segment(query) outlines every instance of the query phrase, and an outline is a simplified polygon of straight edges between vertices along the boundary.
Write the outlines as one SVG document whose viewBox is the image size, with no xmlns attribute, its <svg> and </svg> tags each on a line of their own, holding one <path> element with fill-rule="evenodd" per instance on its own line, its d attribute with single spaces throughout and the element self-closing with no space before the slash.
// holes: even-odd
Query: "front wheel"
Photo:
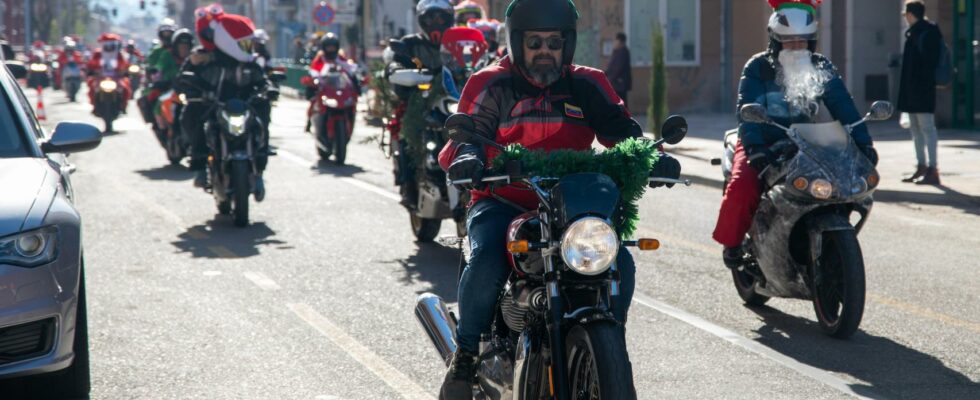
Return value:
<svg viewBox="0 0 980 400">
<path fill-rule="evenodd" d="M 575 326 L 570 330 L 566 339 L 566 351 L 568 366 L 568 380 L 572 397 L 578 399 L 636 399 L 631 365 L 626 347 L 625 334 L 622 326 L 611 322 L 599 322 L 586 325 Z"/>
<path fill-rule="evenodd" d="M 346 157 L 347 137 L 348 128 L 345 120 L 341 118 L 337 118 L 337 120 L 334 124 L 334 155 L 336 164 L 340 165 L 344 165 Z"/>
<path fill-rule="evenodd" d="M 865 275 L 862 252 L 855 231 L 851 230 L 823 232 L 822 251 L 817 267 L 811 269 L 813 304 L 817 319 L 822 329 L 830 336 L 842 339 L 850 337 L 857 329 L 863 316 L 865 297 Z"/>
<path fill-rule="evenodd" d="M 233 212 L 234 224 L 239 227 L 244 227 L 248 225 L 249 221 L 249 198 L 251 190 L 249 181 L 250 169 L 249 161 L 239 160 L 241 161 L 234 161 L 231 166 L 231 180 L 233 191 L 232 199 L 234 208 Z"/>
<path fill-rule="evenodd" d="M 420 217 L 414 212 L 410 210 L 410 220 L 413 233 L 419 243 L 429 243 L 433 241 L 440 231 L 442 219 L 432 219 Z"/>
</svg>

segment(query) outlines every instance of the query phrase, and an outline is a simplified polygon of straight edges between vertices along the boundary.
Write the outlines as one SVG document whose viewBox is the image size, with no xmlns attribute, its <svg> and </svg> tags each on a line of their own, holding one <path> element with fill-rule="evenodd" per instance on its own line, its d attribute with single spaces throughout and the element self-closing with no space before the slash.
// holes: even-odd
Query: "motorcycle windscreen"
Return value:
<svg viewBox="0 0 980 400">
<path fill-rule="evenodd" d="M 594 215 L 611 219 L 618 206 L 620 198 L 620 192 L 614 181 L 606 175 L 597 173 L 580 173 L 564 176 L 550 191 L 553 208 L 554 207 L 559 226 L 565 226 L 579 217 L 585 215 Z"/>
<path fill-rule="evenodd" d="M 803 176 L 809 179 L 820 178 L 829 180 L 834 185 L 831 198 L 841 200 L 862 195 L 869 191 L 867 177 L 874 171 L 874 167 L 871 163 L 858 148 L 848 133 L 840 123 L 834 122 L 815 124 L 797 124 L 793 126 L 804 143 L 802 150 L 805 155 L 796 159 L 795 167 L 790 176 Z"/>
</svg>

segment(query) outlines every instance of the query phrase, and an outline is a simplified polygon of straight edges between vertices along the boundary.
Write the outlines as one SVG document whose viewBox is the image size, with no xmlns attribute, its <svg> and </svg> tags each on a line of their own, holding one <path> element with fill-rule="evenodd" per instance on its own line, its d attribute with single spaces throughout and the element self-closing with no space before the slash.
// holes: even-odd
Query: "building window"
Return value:
<svg viewBox="0 0 980 400">
<path fill-rule="evenodd" d="M 652 66 L 652 44 L 650 40 L 655 23 L 658 22 L 664 33 L 666 47 L 665 56 L 666 66 L 698 66 L 700 62 L 700 0 L 626 0 L 625 15 L 627 32 L 630 39 L 631 56 L 636 66 Z"/>
</svg>

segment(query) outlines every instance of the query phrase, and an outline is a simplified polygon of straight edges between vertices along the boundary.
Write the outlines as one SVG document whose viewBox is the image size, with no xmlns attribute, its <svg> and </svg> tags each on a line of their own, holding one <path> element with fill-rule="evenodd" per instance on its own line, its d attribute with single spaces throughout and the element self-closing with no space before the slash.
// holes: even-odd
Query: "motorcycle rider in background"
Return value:
<svg viewBox="0 0 980 400">
<path fill-rule="evenodd" d="M 484 19 L 485 13 L 482 7 L 478 4 L 470 0 L 465 0 L 454 6 L 455 22 L 456 26 L 467 27 L 469 22 L 472 20 L 479 20 Z"/>
<path fill-rule="evenodd" d="M 128 65 L 126 53 L 122 49 L 122 39 L 119 35 L 112 33 L 103 33 L 99 38 L 100 48 L 95 51 L 86 66 L 90 101 L 93 105 L 93 114 L 95 110 L 95 88 L 105 71 L 113 71 L 115 79 L 123 91 L 123 99 L 120 103 L 121 112 L 125 113 L 132 92 L 128 76 Z"/>
<path fill-rule="evenodd" d="M 768 23 L 769 45 L 767 50 L 754 56 L 745 66 L 740 82 L 736 113 L 744 104 L 757 103 L 767 108 L 769 118 L 784 126 L 800 123 L 817 122 L 821 101 L 830 117 L 845 125 L 851 124 L 861 119 L 853 100 L 835 67 L 825 56 L 815 53 L 818 27 L 816 9 L 821 0 L 768 0 L 774 11 Z M 735 153 L 732 174 L 723 198 L 713 238 L 724 246 L 723 258 L 728 268 L 738 268 L 744 255 L 742 245 L 759 204 L 761 191 L 759 173 L 778 159 L 778 155 L 769 150 L 769 146 L 787 136 L 781 128 L 763 124 L 742 122 L 739 116 L 739 140 Z M 873 164 L 877 164 L 878 157 L 865 124 L 860 124 L 851 131 L 852 138 Z"/>
<path fill-rule="evenodd" d="M 225 14 L 220 5 L 214 4 L 197 10 L 196 29 L 201 46 L 195 50 L 188 62 L 184 63 L 182 71 L 194 72 L 197 87 L 185 87 L 181 84 L 179 88 L 182 92 L 199 91 L 202 86 L 211 92 L 221 87 L 221 93 L 211 93 L 221 100 L 231 97 L 249 98 L 254 94 L 263 93 L 264 97 L 254 97 L 251 105 L 256 111 L 262 123 L 261 146 L 256 152 L 257 175 L 255 185 L 255 201 L 262 201 L 265 195 L 264 182 L 261 175 L 266 167 L 269 153 L 268 144 L 268 129 L 272 103 L 278 96 L 278 91 L 262 69 L 255 61 L 258 57 L 252 52 L 255 27 L 251 20 L 241 15 Z M 207 112 L 214 109 L 208 104 L 196 102 L 186 105 L 180 119 L 181 127 L 192 143 L 190 169 L 197 172 L 193 183 L 197 187 L 206 187 L 208 176 L 206 169 L 209 150 L 203 122 L 208 118 Z"/>
<path fill-rule="evenodd" d="M 167 17 L 157 28 L 157 38 L 154 45 L 145 59 L 144 70 L 148 84 L 137 104 L 146 121 L 152 121 L 153 110 L 160 95 L 170 88 L 180 66 L 176 61 L 171 50 L 174 36 L 177 30 L 176 22 Z"/>
<path fill-rule="evenodd" d="M 325 65 L 332 64 L 339 66 L 349 77 L 354 86 L 355 93 L 360 93 L 360 82 L 357 76 L 357 65 L 349 62 L 347 58 L 341 54 L 341 45 L 339 37 L 332 32 L 328 32 L 321 37 L 319 44 L 319 50 L 308 68 L 309 75 L 314 78 L 318 78 Z M 306 87 L 306 97 L 308 101 L 313 98 L 317 89 L 314 87 Z M 348 117 L 352 124 L 355 120 L 356 108 L 356 103 L 355 107 L 351 109 Z M 312 102 L 308 109 L 307 115 L 309 116 L 313 109 Z M 308 117 L 306 131 L 310 130 L 310 123 Z"/>
<path fill-rule="evenodd" d="M 576 24 L 578 13 L 573 3 L 567 0 L 513 0 L 507 16 L 511 55 L 473 75 L 464 89 L 458 111 L 470 115 L 476 124 L 474 133 L 504 145 L 518 143 L 532 150 L 589 150 L 596 138 L 607 147 L 625 139 L 642 136 L 642 129 L 632 117 L 602 71 L 572 64 L 576 43 Z M 533 192 L 518 184 L 490 190 L 477 184 L 471 191 L 472 200 L 467 219 L 471 253 L 459 284 L 459 316 L 457 337 L 458 347 L 442 386 L 440 400 L 472 399 L 472 383 L 476 373 L 481 334 L 490 328 L 496 303 L 511 270 L 505 255 L 507 229 L 511 221 L 523 212 L 516 205 L 525 209 L 536 209 L 539 200 Z M 485 146 L 450 141 L 442 151 L 438 159 L 451 180 L 472 179 L 479 182 L 496 151 Z M 635 267 L 631 254 L 624 248 L 620 248 L 616 264 L 621 274 L 621 302 L 614 304 L 613 314 L 618 321 L 625 322 L 635 283 Z M 678 178 L 681 164 L 662 153 L 654 171 L 655 176 Z"/>
<path fill-rule="evenodd" d="M 422 32 L 409 35 L 391 43 L 386 51 L 386 78 L 396 70 L 424 68 L 434 72 L 439 71 L 442 66 L 440 51 L 442 34 L 453 25 L 454 8 L 448 0 L 421 0 L 416 7 L 416 16 Z M 406 115 L 405 110 L 409 101 L 422 101 L 416 89 L 396 85 L 392 85 L 398 100 L 392 121 L 397 121 L 400 126 L 390 123 L 388 129 L 392 136 L 392 142 L 397 143 L 399 156 L 395 165 L 395 184 L 400 186 L 401 204 L 409 208 L 415 208 L 418 196 L 417 187 L 414 183 L 415 167 L 408 155 L 415 153 L 407 146 L 406 135 L 422 135 L 420 130 L 424 123 L 423 116 L 415 115 Z"/>
</svg>

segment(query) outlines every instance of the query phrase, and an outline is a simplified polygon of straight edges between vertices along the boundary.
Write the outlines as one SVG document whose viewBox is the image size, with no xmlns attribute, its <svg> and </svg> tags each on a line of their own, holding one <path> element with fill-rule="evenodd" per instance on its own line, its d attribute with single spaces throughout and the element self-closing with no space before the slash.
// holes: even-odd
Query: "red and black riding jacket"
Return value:
<svg viewBox="0 0 980 400">
<path fill-rule="evenodd" d="M 520 69 L 513 66 L 509 56 L 473 75 L 468 81 L 462 93 L 458 111 L 470 115 L 474 120 L 477 133 L 504 145 L 518 143 L 527 148 L 548 151 L 560 149 L 589 150 L 596 139 L 604 146 L 612 146 L 626 138 L 642 136 L 642 129 L 632 117 L 602 71 L 582 66 L 572 65 L 564 69 L 561 79 L 548 87 L 541 87 L 531 82 Z M 537 209 L 537 196 L 525 187 L 517 184 L 495 189 L 495 194 L 527 209 Z M 439 155 L 440 166 L 446 171 L 456 155 L 459 145 L 450 141 Z M 472 190 L 472 203 L 491 196 L 489 190 Z M 488 146 L 485 150 L 489 161 L 499 152 Z"/>
</svg>

